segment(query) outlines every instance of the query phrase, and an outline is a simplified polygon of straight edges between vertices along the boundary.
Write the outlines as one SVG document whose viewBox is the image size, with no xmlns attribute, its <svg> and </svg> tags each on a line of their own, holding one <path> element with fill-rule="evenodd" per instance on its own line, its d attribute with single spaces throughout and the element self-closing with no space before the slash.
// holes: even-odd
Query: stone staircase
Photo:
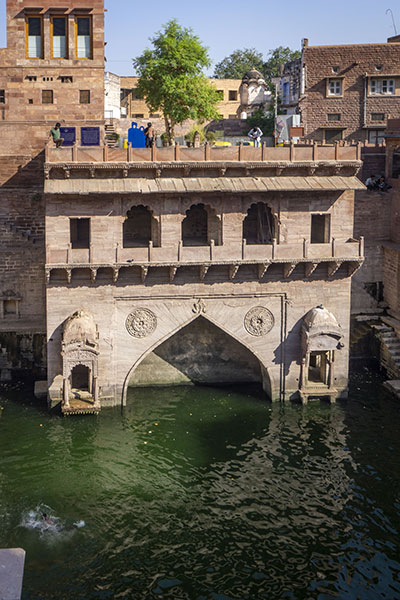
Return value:
<svg viewBox="0 0 400 600">
<path fill-rule="evenodd" d="M 118 139 L 117 132 L 116 134 L 114 123 L 112 119 L 111 119 L 106 122 L 105 127 L 105 144 L 109 147 L 115 147 L 117 143 Z"/>
<path fill-rule="evenodd" d="M 389 379 L 400 380 L 400 340 L 393 328 L 385 324 L 375 326 L 381 342 L 381 365 L 386 369 Z"/>
</svg>

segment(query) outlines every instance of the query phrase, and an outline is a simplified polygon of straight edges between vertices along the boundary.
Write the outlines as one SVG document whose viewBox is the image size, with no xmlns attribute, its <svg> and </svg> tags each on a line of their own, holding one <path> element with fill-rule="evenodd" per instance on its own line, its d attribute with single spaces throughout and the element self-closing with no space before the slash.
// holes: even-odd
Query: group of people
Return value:
<svg viewBox="0 0 400 600">
<path fill-rule="evenodd" d="M 365 184 L 368 190 L 371 191 L 388 192 L 388 191 L 393 186 L 391 186 L 385 181 L 385 177 L 384 176 L 380 176 L 370 175 L 366 181 L 365 180 Z"/>
</svg>

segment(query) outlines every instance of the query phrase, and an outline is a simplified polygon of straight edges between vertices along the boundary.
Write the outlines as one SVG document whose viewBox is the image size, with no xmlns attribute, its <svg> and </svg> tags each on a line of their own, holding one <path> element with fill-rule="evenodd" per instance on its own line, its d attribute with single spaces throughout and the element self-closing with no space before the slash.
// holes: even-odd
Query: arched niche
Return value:
<svg viewBox="0 0 400 600">
<path fill-rule="evenodd" d="M 100 408 L 100 404 L 98 384 L 98 361 L 99 353 L 98 340 L 99 336 L 97 327 L 92 315 L 86 311 L 81 309 L 75 312 L 65 321 L 63 329 L 62 346 L 63 374 L 63 412 L 68 411 L 71 407 L 71 403 L 85 392 L 89 402 L 96 408 Z"/>
<path fill-rule="evenodd" d="M 126 217 L 123 223 L 123 248 L 138 247 L 147 247 L 150 241 L 152 241 L 154 246 L 159 246 L 158 223 L 149 207 L 142 205 L 134 205 L 126 212 Z"/>
<path fill-rule="evenodd" d="M 186 215 L 182 222 L 182 240 L 183 246 L 199 246 L 208 245 L 212 239 L 216 245 L 219 245 L 221 237 L 220 224 L 220 220 L 212 208 L 201 203 L 194 204 L 186 211 Z"/>
<path fill-rule="evenodd" d="M 273 239 L 277 237 L 276 232 L 276 223 L 271 209 L 265 202 L 251 203 L 243 222 L 243 237 L 248 245 L 255 244 L 273 244 Z"/>
<path fill-rule="evenodd" d="M 343 348 L 343 332 L 334 315 L 321 304 L 308 312 L 303 319 L 301 330 L 301 342 L 302 356 L 300 382 L 300 390 L 305 390 L 316 387 L 329 389 L 333 387 L 334 375 L 335 353 L 339 351 Z"/>
</svg>

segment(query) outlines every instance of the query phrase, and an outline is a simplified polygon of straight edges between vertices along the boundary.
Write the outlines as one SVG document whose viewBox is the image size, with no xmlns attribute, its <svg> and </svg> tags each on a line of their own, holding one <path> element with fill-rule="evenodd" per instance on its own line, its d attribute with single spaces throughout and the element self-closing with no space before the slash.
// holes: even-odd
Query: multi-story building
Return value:
<svg viewBox="0 0 400 600">
<path fill-rule="evenodd" d="M 45 0 L 39 4 L 33 0 L 7 0 L 7 48 L 0 50 L 0 137 L 3 149 L 8 149 L 9 153 L 18 152 L 28 155 L 31 150 L 43 149 L 51 127 L 57 120 L 63 125 L 76 127 L 79 135 L 79 126 L 101 125 L 104 120 L 104 0 L 92 0 L 81 7 L 76 1 Z"/>
<path fill-rule="evenodd" d="M 361 165 L 359 145 L 266 147 L 192 148 L 113 149 L 76 138 L 76 143 L 56 149 L 51 141 L 43 152 L 49 126 L 62 112 L 71 128 L 104 122 L 103 26 L 103 4 L 98 0 L 79 9 L 72 0 L 56 10 L 53 3 L 34 7 L 33 0 L 7 2 L 10 51 L 3 74 L 4 118 L 0 123 L 3 145 L 0 160 L 0 208 L 2 253 L 0 259 L 0 370 L 45 367 L 50 406 L 61 405 L 63 412 L 96 412 L 102 407 L 126 402 L 127 386 L 174 383 L 260 382 L 271 400 L 345 397 L 347 393 L 351 278 L 363 262 L 363 239 L 353 239 L 354 190 L 364 188 L 356 176 Z M 80 91 L 90 91 L 86 115 L 79 112 Z"/>
<path fill-rule="evenodd" d="M 134 119 L 151 119 L 162 118 L 162 114 L 150 112 L 144 99 L 139 97 L 137 91 L 139 77 L 120 77 L 121 95 L 121 106 L 127 118 Z M 240 109 L 241 103 L 239 89 L 243 80 L 233 79 L 210 79 L 210 82 L 216 87 L 220 97 L 220 101 L 218 104 L 218 111 L 223 119 L 233 119 L 240 118 Z"/>
<path fill-rule="evenodd" d="M 355 175 L 360 166 L 358 146 L 322 147 L 314 146 L 279 148 L 166 148 L 160 149 L 48 148 L 45 162 L 47 354 L 49 395 L 52 407 L 61 403 L 63 412 L 93 410 L 125 402 L 128 386 L 200 383 L 260 382 L 271 400 L 345 397 L 347 392 L 351 276 L 363 262 L 363 241 L 353 239 L 354 190 L 364 187 Z"/>
<path fill-rule="evenodd" d="M 388 118 L 400 118 L 400 35 L 388 39 L 387 43 L 321 46 L 309 46 L 307 39 L 303 40 L 302 58 L 284 65 L 281 87 L 283 111 L 300 113 L 305 138 L 326 143 L 332 143 L 338 140 L 366 141 L 375 144 L 381 142 Z"/>
</svg>

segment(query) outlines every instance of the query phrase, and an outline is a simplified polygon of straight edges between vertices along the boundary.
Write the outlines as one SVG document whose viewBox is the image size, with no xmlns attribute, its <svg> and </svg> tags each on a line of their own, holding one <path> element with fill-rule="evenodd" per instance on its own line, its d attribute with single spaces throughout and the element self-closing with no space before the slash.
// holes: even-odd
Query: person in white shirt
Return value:
<svg viewBox="0 0 400 600">
<path fill-rule="evenodd" d="M 254 140 L 254 146 L 256 147 L 260 147 L 261 145 L 261 138 L 263 134 L 262 130 L 258 127 L 253 127 L 248 133 L 248 137 L 249 137 Z"/>
</svg>

